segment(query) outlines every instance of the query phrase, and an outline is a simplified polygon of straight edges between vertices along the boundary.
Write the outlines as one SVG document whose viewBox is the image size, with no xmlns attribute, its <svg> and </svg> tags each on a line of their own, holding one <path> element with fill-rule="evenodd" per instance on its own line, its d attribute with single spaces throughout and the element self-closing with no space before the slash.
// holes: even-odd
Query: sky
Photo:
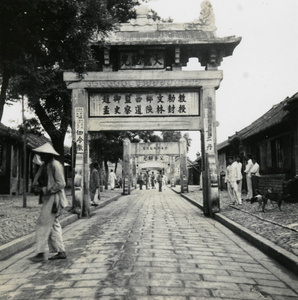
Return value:
<svg viewBox="0 0 298 300">
<path fill-rule="evenodd" d="M 223 79 L 219 88 L 216 92 L 216 106 L 217 120 L 220 124 L 217 130 L 217 141 L 221 142 L 227 140 L 229 136 L 249 125 L 268 111 L 271 107 L 298 92 L 298 4 L 298 0 L 211 0 L 215 17 L 216 32 L 218 37 L 235 36 L 243 38 L 240 44 L 236 47 L 232 56 L 224 58 L 219 69 L 223 71 Z M 172 17 L 178 23 L 191 22 L 199 17 L 201 9 L 202 0 L 151 0 L 146 4 L 156 11 L 163 18 Z M 189 152 L 189 158 L 194 161 L 197 152 L 201 152 L 199 132 L 189 132 L 192 142 L 192 146 Z M 21 118 L 21 109 L 13 108 L 17 114 L 5 113 L 6 117 L 3 123 L 9 125 L 8 121 L 12 116 Z M 193 69 L 194 64 L 190 64 Z"/>
<path fill-rule="evenodd" d="M 295 94 L 298 90 L 298 0 L 272 0 L 268 1 L 262 0 L 211 0 L 215 17 L 216 33 L 218 37 L 235 36 L 243 38 L 240 44 L 236 47 L 232 56 L 224 58 L 219 69 L 223 71 L 223 79 L 219 88 L 216 92 L 216 108 L 217 120 L 220 124 L 217 130 L 217 141 L 221 142 L 250 124 L 265 113 L 274 105 Z M 172 17 L 178 23 L 191 22 L 199 17 L 201 0 L 150 0 L 147 5 L 156 11 L 163 18 Z M 199 132 L 189 132 L 193 142 L 189 154 L 190 159 L 195 159 L 195 155 L 200 149 Z"/>
</svg>

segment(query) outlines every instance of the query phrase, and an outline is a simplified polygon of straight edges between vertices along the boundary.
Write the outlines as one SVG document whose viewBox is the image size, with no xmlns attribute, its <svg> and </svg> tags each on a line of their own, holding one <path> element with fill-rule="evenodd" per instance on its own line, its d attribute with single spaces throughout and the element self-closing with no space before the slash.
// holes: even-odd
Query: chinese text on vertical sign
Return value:
<svg viewBox="0 0 298 300">
<path fill-rule="evenodd" d="M 83 153 L 84 151 L 84 107 L 76 107 L 75 110 L 75 137 L 77 153 Z"/>
<path fill-rule="evenodd" d="M 214 142 L 213 131 L 213 112 L 212 99 L 213 98 L 209 97 L 207 99 L 207 107 L 205 110 L 204 125 L 206 137 L 206 152 L 210 152 L 209 153 L 214 151 L 213 146 Z"/>
<path fill-rule="evenodd" d="M 199 96 L 197 92 L 182 92 L 178 93 L 174 92 L 161 92 L 159 93 L 110 93 L 90 94 L 89 103 L 90 101 L 90 117 L 137 117 L 144 116 L 148 117 L 153 116 L 199 116 L 200 114 Z"/>
</svg>

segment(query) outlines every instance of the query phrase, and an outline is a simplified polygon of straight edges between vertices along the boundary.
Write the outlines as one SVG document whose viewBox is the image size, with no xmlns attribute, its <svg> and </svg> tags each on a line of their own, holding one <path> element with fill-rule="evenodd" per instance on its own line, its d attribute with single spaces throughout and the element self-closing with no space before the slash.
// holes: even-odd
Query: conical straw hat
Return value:
<svg viewBox="0 0 298 300">
<path fill-rule="evenodd" d="M 59 152 L 58 154 L 50 143 L 45 143 L 45 144 L 37 148 L 36 148 L 32 150 L 39 153 L 43 153 L 52 154 L 58 156 L 59 156 Z"/>
</svg>

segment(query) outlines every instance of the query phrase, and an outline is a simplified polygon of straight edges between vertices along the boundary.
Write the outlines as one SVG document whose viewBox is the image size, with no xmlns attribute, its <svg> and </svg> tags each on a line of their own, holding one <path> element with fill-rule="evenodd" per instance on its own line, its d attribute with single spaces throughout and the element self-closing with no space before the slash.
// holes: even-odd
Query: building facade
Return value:
<svg viewBox="0 0 298 300">
<path fill-rule="evenodd" d="M 245 158 L 248 153 L 255 156 L 260 166 L 261 182 L 261 186 L 265 189 L 274 187 L 278 192 L 282 191 L 283 183 L 298 176 L 298 120 L 297 116 L 298 108 L 298 92 L 291 97 L 288 97 L 278 104 L 273 106 L 269 111 L 255 121 L 250 125 L 237 132 L 227 140 L 218 145 L 218 153 L 219 171 L 225 171 L 228 156 L 235 156 L 240 154 L 242 160 L 243 168 L 245 165 Z"/>
</svg>

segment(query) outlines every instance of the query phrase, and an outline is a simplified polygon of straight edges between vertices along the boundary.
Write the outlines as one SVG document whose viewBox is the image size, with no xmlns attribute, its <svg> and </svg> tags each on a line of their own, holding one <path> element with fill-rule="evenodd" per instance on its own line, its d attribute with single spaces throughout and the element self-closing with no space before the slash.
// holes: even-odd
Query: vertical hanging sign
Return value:
<svg viewBox="0 0 298 300">
<path fill-rule="evenodd" d="M 206 153 L 214 153 L 214 144 L 213 125 L 213 111 L 212 98 L 208 96 L 205 111 L 204 124 L 205 136 L 206 140 L 205 141 L 206 145 L 205 149 Z"/>
<path fill-rule="evenodd" d="M 84 107 L 75 107 L 75 139 L 77 147 L 77 153 L 84 153 L 84 111 Z"/>
</svg>

